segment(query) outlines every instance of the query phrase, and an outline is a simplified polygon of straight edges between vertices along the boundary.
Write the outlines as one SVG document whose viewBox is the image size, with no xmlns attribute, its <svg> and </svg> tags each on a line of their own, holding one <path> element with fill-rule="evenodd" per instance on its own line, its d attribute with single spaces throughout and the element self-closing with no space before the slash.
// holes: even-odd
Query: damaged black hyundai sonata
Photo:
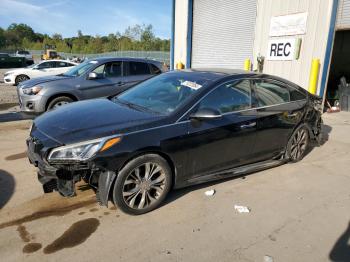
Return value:
<svg viewBox="0 0 350 262">
<path fill-rule="evenodd" d="M 38 168 L 38 179 L 43 185 L 44 192 L 58 191 L 62 195 L 68 197 L 75 195 L 75 183 L 83 179 L 96 191 L 97 199 L 101 205 L 107 205 L 109 199 L 124 212 L 135 215 L 151 211 L 162 203 L 170 190 L 217 179 L 240 175 L 279 165 L 288 161 L 300 161 L 307 151 L 311 141 L 319 139 L 321 126 L 320 99 L 291 82 L 272 76 L 243 71 L 210 69 L 196 70 L 192 69 L 165 73 L 143 82 L 115 97 L 77 102 L 44 114 L 34 121 L 27 143 L 29 161 Z"/>
</svg>

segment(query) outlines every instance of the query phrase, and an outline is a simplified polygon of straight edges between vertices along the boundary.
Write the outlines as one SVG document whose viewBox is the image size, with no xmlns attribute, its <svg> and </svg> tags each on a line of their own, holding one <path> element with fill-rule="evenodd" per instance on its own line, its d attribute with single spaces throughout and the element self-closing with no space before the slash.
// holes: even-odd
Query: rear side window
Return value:
<svg viewBox="0 0 350 262">
<path fill-rule="evenodd" d="M 238 82 L 236 81 L 224 84 L 218 87 L 213 91 L 206 96 L 200 103 L 199 108 L 209 108 L 218 110 L 221 113 L 226 113 L 231 112 L 238 111 L 251 108 L 251 88 L 249 80 L 243 80 Z"/>
<path fill-rule="evenodd" d="M 290 98 L 289 91 L 285 86 L 279 85 L 275 83 L 267 82 L 256 82 L 255 86 L 256 88 L 258 103 L 259 107 L 263 106 L 267 106 L 280 104 L 283 103 L 290 102 Z"/>
<path fill-rule="evenodd" d="M 73 66 L 71 64 L 64 62 L 56 62 L 56 67 L 64 67 Z"/>
<path fill-rule="evenodd" d="M 150 74 L 150 69 L 147 63 L 139 62 L 129 62 L 129 75 L 141 75 Z"/>
<path fill-rule="evenodd" d="M 306 99 L 306 95 L 297 90 L 293 88 L 291 88 L 290 91 L 290 100 L 292 101 L 296 101 Z"/>
<path fill-rule="evenodd" d="M 152 64 L 150 64 L 152 72 L 152 74 L 160 74 L 161 72 L 161 71 L 156 65 Z"/>
<path fill-rule="evenodd" d="M 38 68 L 41 69 L 49 68 L 53 68 L 55 67 L 55 63 L 53 62 L 44 62 L 40 64 L 39 63 Z"/>
</svg>

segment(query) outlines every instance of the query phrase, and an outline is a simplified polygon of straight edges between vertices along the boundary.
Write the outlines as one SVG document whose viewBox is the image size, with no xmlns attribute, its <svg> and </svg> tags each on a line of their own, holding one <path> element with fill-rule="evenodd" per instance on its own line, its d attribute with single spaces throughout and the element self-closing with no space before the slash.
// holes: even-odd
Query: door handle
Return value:
<svg viewBox="0 0 350 262">
<path fill-rule="evenodd" d="M 251 122 L 253 123 L 245 124 L 240 126 L 241 128 L 242 129 L 251 128 L 256 126 L 256 122 Z"/>
</svg>

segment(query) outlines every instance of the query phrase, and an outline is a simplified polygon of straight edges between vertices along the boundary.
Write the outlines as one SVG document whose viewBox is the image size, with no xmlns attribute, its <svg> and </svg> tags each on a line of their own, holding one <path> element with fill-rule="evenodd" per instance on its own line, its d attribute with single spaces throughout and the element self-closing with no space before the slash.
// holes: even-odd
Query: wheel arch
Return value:
<svg viewBox="0 0 350 262">
<path fill-rule="evenodd" d="M 28 78 L 28 80 L 31 79 L 28 75 L 24 73 L 19 73 L 21 74 L 16 75 L 15 80 L 15 82 L 17 82 L 17 78 L 21 76 L 24 76 Z"/>
<path fill-rule="evenodd" d="M 148 147 L 150 148 L 145 148 L 135 151 L 135 153 L 131 154 L 120 166 L 115 172 L 115 173 L 111 180 L 111 174 L 107 172 L 106 180 L 103 179 L 99 180 L 98 191 L 100 195 L 98 197 L 100 204 L 107 206 L 108 200 L 111 200 L 113 196 L 112 195 L 112 189 L 118 176 L 119 171 L 123 169 L 129 162 L 138 157 L 149 154 L 154 154 L 159 156 L 166 160 L 167 164 L 168 163 L 172 173 L 172 188 L 174 187 L 177 173 L 175 164 L 171 157 L 166 153 L 161 150 L 160 148 L 154 147 Z M 100 180 L 102 183 L 102 180 L 104 180 L 102 184 L 104 188 L 100 190 Z"/>
<path fill-rule="evenodd" d="M 59 94 L 55 94 L 50 97 L 49 98 L 46 102 L 45 107 L 45 111 L 46 111 L 48 107 L 52 100 L 53 101 L 55 99 L 59 97 L 68 97 L 72 99 L 74 101 L 78 101 L 79 99 L 74 95 L 70 93 L 57 93 Z"/>
</svg>

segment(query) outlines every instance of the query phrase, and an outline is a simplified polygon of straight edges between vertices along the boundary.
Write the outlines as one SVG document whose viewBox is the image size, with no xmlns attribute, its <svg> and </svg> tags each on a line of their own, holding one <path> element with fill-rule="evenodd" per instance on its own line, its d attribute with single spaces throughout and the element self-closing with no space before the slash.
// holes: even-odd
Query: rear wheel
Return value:
<svg viewBox="0 0 350 262">
<path fill-rule="evenodd" d="M 58 97 L 52 100 L 49 104 L 47 108 L 47 111 L 53 110 L 58 108 L 69 103 L 74 102 L 74 100 L 69 97 L 61 96 L 63 97 Z"/>
<path fill-rule="evenodd" d="M 133 215 L 138 215 L 146 213 L 155 209 L 163 202 L 171 188 L 172 177 L 171 170 L 166 160 L 158 155 L 152 154 L 148 154 L 136 158 L 129 162 L 119 173 L 114 186 L 113 195 L 114 203 L 125 213 Z"/>
<path fill-rule="evenodd" d="M 22 82 L 30 79 L 29 78 L 29 77 L 25 75 L 18 75 L 15 80 L 15 84 L 17 85 Z"/>
<path fill-rule="evenodd" d="M 305 155 L 307 151 L 309 144 L 309 133 L 308 128 L 304 125 L 302 125 L 296 129 L 293 133 L 287 145 L 286 156 L 291 162 L 297 162 L 301 160 Z"/>
</svg>

